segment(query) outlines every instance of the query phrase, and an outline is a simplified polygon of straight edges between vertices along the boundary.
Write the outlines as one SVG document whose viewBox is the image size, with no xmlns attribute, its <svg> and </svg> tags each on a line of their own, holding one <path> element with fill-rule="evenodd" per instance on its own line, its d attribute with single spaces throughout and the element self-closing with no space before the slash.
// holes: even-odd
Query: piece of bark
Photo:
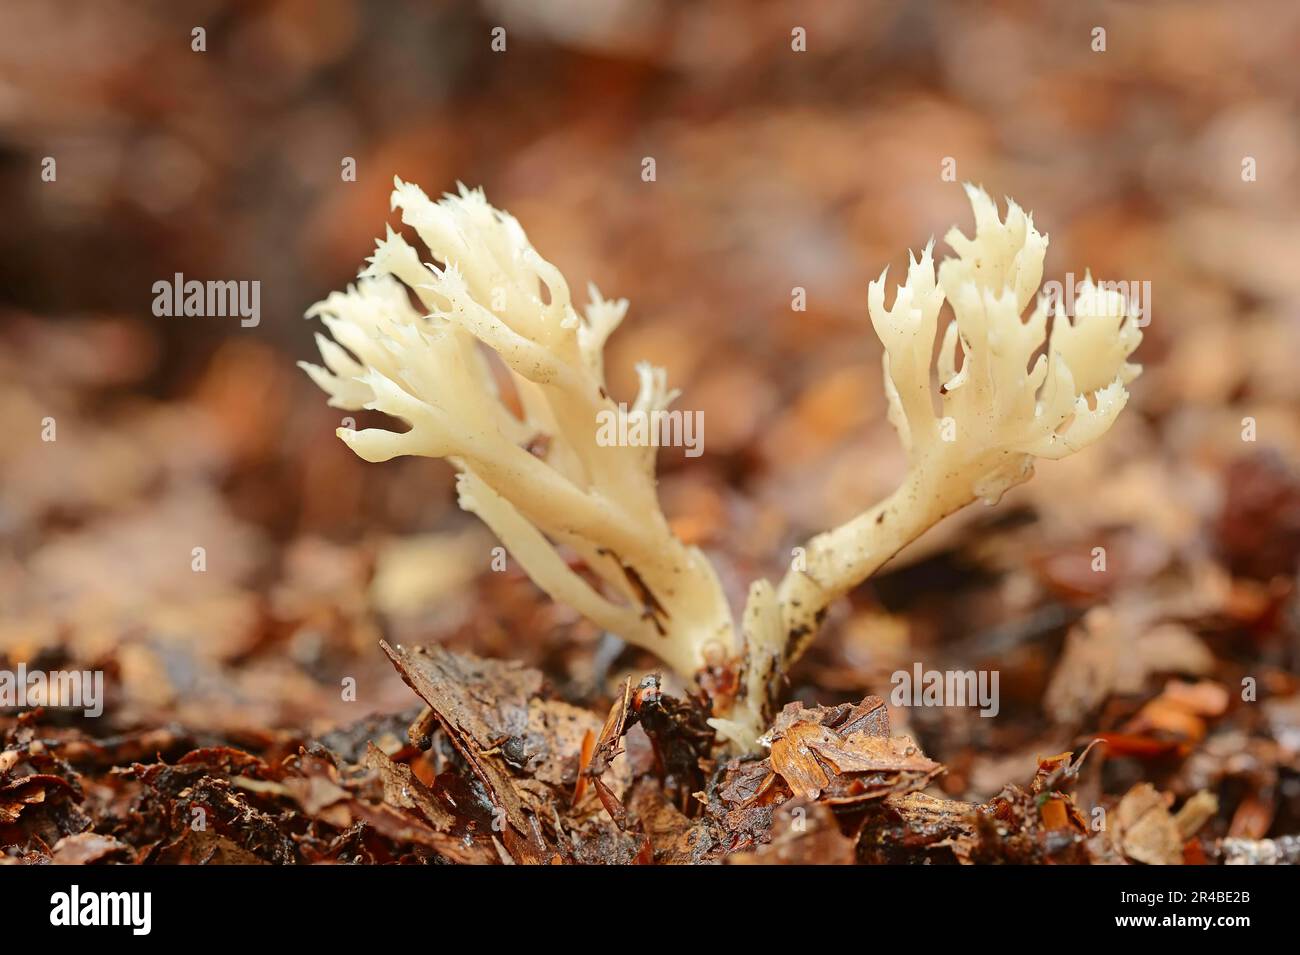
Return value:
<svg viewBox="0 0 1300 955">
<path fill-rule="evenodd" d="M 485 787 L 490 802 L 520 834 L 527 835 L 530 830 L 527 807 L 514 782 L 500 747 L 503 743 L 528 731 L 528 700 L 541 691 L 542 674 L 521 665 L 479 659 L 466 654 L 454 654 L 440 647 L 393 647 L 381 641 L 382 648 L 409 686 L 428 704 L 453 745 Z"/>
<path fill-rule="evenodd" d="M 416 810 L 437 831 L 449 831 L 455 823 L 455 817 L 415 775 L 410 766 L 392 760 L 377 747 L 371 744 L 365 755 L 364 765 L 378 774 L 383 785 L 383 801 L 398 808 Z"/>
</svg>

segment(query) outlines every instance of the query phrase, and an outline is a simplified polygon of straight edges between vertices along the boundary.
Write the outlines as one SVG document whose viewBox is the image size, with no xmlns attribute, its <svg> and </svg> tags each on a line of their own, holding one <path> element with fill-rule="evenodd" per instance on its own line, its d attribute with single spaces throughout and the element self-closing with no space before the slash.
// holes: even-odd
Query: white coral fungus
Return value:
<svg viewBox="0 0 1300 955">
<path fill-rule="evenodd" d="M 868 288 L 867 309 L 882 343 L 889 416 L 909 454 L 910 469 L 901 487 L 885 501 L 807 543 L 806 559 L 790 569 L 778 587 L 759 580 L 752 587 L 738 634 L 717 576 L 701 552 L 674 537 L 657 503 L 653 448 L 597 441 L 597 420 L 618 409 L 604 387 L 603 346 L 628 311 L 626 300 L 605 301 L 592 286 L 581 315 L 559 270 L 536 252 L 516 219 L 490 206 L 481 191 L 464 189 L 433 202 L 417 187 L 397 180 L 391 203 L 428 249 L 431 262 L 390 228 L 355 285 L 312 307 L 333 337 L 316 336 L 325 367 L 302 363 L 336 408 L 378 410 L 408 423 L 407 431 L 339 429 L 339 436 L 369 462 L 410 454 L 445 458 L 457 468 L 460 505 L 483 518 L 541 589 L 627 641 L 652 650 L 687 679 L 708 668 L 734 673 L 736 691 L 716 697 L 714 727 L 740 749 L 752 747 L 767 724 L 782 675 L 812 636 L 824 609 L 944 516 L 974 500 L 996 501 L 1006 489 L 1031 477 L 1034 458 L 1061 458 L 1099 439 L 1127 402 L 1126 386 L 1141 370 L 1127 360 L 1142 339 L 1121 295 L 1087 280 L 1078 290 L 1074 321 L 1057 315 L 1048 337 L 1049 297 L 1042 295 L 1023 319 L 1040 285 L 1047 240 L 1013 201 L 1004 220 L 983 190 L 967 186 L 977 225 L 972 238 L 953 228 L 945 239 L 956 253 L 935 268 L 930 244 L 912 260 L 891 307 L 886 307 L 884 274 Z M 675 397 L 663 370 L 643 364 L 633 412 L 664 412 Z M 515 415 L 499 394 L 488 355 L 495 352 L 518 395 L 523 416 Z M 935 362 L 931 359 L 945 301 L 951 310 Z M 596 585 L 570 567 L 565 551 L 582 559 Z"/>
</svg>

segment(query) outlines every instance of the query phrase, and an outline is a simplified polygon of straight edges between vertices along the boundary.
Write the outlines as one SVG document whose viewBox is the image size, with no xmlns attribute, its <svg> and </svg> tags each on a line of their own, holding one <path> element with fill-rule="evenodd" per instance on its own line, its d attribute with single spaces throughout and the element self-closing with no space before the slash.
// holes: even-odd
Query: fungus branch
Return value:
<svg viewBox="0 0 1300 955">
<path fill-rule="evenodd" d="M 674 538 L 656 500 L 653 447 L 599 445 L 598 412 L 618 412 L 605 389 L 602 347 L 626 314 L 627 301 L 605 301 L 593 287 L 583 316 L 574 311 L 568 285 L 555 267 L 536 253 L 516 219 L 491 207 L 480 191 L 464 189 L 433 203 L 418 187 L 397 181 L 391 202 L 436 260 L 428 265 L 408 242 L 390 228 L 354 287 L 331 295 L 307 313 L 321 318 L 334 339 L 316 336 L 325 366 L 302 365 L 338 408 L 379 410 L 408 423 L 408 431 L 339 429 L 339 435 L 361 458 L 376 462 L 407 454 L 446 458 L 457 468 L 459 501 L 486 522 L 540 587 L 604 628 L 654 652 L 680 672 L 691 675 L 703 667 L 714 643 L 729 657 L 732 643 L 732 618 L 715 574 L 703 554 Z M 634 412 L 664 410 L 674 398 L 661 369 L 642 364 Z M 517 417 L 502 400 L 486 350 L 499 356 L 524 412 Z M 557 547 L 565 547 L 583 561 L 604 586 L 597 589 L 572 568 Z"/>
<path fill-rule="evenodd" d="M 1041 295 L 1026 320 L 1021 320 L 1041 282 L 1048 237 L 1035 231 L 1031 217 L 1009 200 L 1005 221 L 984 191 L 967 186 L 977 225 L 973 239 L 952 228 L 945 239 L 957 254 L 934 268 L 931 242 L 911 264 L 891 308 L 885 306 L 885 274 L 869 285 L 868 308 L 875 331 L 884 345 L 883 369 L 890 419 L 909 455 L 909 470 L 902 484 L 886 501 L 808 542 L 805 566 L 790 569 L 777 591 L 787 633 L 786 666 L 801 651 L 828 603 L 863 581 L 907 544 L 945 516 L 977 499 L 993 505 L 1007 489 L 1032 477 L 1034 458 L 1061 458 L 1094 442 L 1109 428 L 1127 401 L 1126 386 L 1141 370 L 1126 360 L 1141 341 L 1141 332 L 1127 313 L 1123 296 L 1088 279 L 1079 286 L 1072 319 L 1058 313 L 1046 338 L 1051 296 Z M 932 363 L 940 311 L 946 300 L 953 313 Z"/>
</svg>

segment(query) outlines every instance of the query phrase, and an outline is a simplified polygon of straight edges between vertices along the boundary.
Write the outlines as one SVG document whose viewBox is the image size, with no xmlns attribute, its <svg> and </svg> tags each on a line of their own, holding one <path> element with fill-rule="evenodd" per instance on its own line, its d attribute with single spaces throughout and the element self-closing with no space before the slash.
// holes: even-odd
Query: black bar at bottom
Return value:
<svg viewBox="0 0 1300 955">
<path fill-rule="evenodd" d="M 1295 921 L 1294 882 L 1284 867 L 1098 867 L 991 868 L 939 867 L 780 868 L 732 867 L 594 869 L 549 867 L 544 872 L 517 867 L 76 867 L 0 865 L 0 900 L 6 939 L 125 944 L 241 941 L 325 942 L 336 945 L 384 944 L 392 934 L 438 941 L 528 942 L 569 936 L 575 944 L 612 944 L 619 938 L 656 938 L 656 945 L 692 943 L 690 925 L 709 926 L 708 937 L 694 940 L 708 950 L 723 952 L 754 944 L 754 931 L 775 930 L 880 944 L 891 937 L 919 942 L 947 937 L 992 943 L 1135 934 L 1175 939 L 1193 932 L 1224 941 L 1259 928 L 1280 932 Z M 68 924 L 115 919 L 119 925 Z"/>
</svg>

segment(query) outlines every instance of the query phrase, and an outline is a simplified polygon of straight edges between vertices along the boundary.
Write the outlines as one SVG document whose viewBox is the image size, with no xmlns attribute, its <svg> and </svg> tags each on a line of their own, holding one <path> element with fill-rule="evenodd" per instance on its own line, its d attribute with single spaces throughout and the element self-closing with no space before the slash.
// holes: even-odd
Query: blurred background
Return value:
<svg viewBox="0 0 1300 955">
<path fill-rule="evenodd" d="M 947 793 L 982 798 L 1082 736 L 1113 736 L 1108 788 L 1150 777 L 1179 792 L 1212 785 L 1226 805 L 1221 829 L 1256 838 L 1297 823 L 1300 500 L 1300 70 L 1300 5 L 1278 2 L 927 3 L 586 0 L 456 2 L 6 0 L 0 10 L 0 461 L 0 660 L 107 668 L 111 728 L 178 723 L 236 740 L 407 707 L 415 700 L 377 650 L 378 638 L 448 644 L 541 665 L 571 699 L 599 701 L 611 674 L 653 666 L 543 599 L 518 571 L 489 572 L 491 537 L 455 506 L 449 467 L 426 459 L 364 465 L 333 437 L 341 418 L 293 364 L 316 357 L 306 307 L 352 279 L 385 225 L 394 173 L 436 194 L 463 180 L 515 215 L 578 294 L 588 280 L 633 304 L 606 357 L 615 397 L 631 397 L 637 359 L 667 366 L 682 407 L 705 412 L 705 457 L 661 454 L 661 498 L 680 535 L 707 548 L 739 603 L 748 579 L 780 573 L 794 544 L 889 493 L 905 464 L 884 414 L 879 346 L 865 313 L 866 283 L 953 224 L 972 228 L 961 180 L 1016 198 L 1052 238 L 1045 275 L 1151 282 L 1151 312 L 1130 409 L 1100 446 L 1040 472 L 994 509 L 975 508 L 943 525 L 833 612 L 824 635 L 793 677 L 791 696 L 828 703 L 887 693 L 897 668 L 995 667 L 1001 671 L 1001 718 L 947 709 L 894 713 L 948 769 Z M 261 324 L 244 329 L 237 318 L 154 317 L 152 285 L 185 278 L 261 281 Z M 1258 681 L 1260 706 L 1236 702 L 1243 678 Z M 339 698 L 346 676 L 357 679 L 357 701 Z"/>
</svg>

